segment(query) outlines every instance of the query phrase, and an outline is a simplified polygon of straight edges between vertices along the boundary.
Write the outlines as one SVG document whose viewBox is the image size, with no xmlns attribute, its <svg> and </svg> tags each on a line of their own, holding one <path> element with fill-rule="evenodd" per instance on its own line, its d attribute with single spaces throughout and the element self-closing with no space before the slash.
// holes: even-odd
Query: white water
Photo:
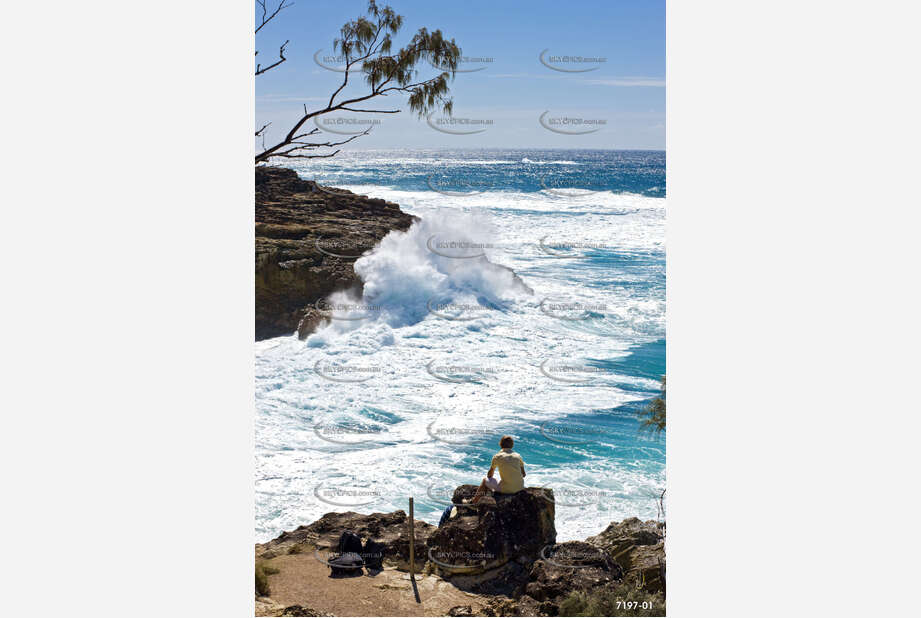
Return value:
<svg viewBox="0 0 921 618">
<path fill-rule="evenodd" d="M 470 464 L 470 449 L 432 440 L 431 427 L 487 428 L 494 434 L 569 414 L 613 407 L 642 397 L 629 388 L 656 389 L 656 381 L 610 372 L 577 387 L 544 378 L 539 370 L 542 361 L 621 358 L 635 345 L 664 337 L 664 293 L 647 285 L 649 273 L 611 263 L 552 257 L 541 249 L 541 243 L 577 241 L 608 246 L 625 255 L 664 251 L 664 199 L 606 193 L 571 199 L 540 193 L 487 193 L 454 198 L 431 192 L 410 192 L 370 186 L 350 186 L 350 190 L 393 201 L 423 220 L 405 233 L 391 232 L 377 249 L 354 263 L 366 286 L 362 300 L 335 295 L 331 303 L 360 303 L 374 310 L 333 312 L 334 317 L 367 316 L 361 320 L 333 319 L 304 343 L 291 336 L 256 343 L 257 451 L 257 537 L 262 541 L 334 510 L 387 511 L 406 507 L 406 496 L 415 495 L 422 518 L 437 522 L 437 501 L 426 511 L 425 489 L 434 482 L 445 484 L 475 483 L 486 471 Z M 644 459 L 616 464 L 584 447 L 572 447 L 574 461 L 530 466 L 527 484 L 602 488 L 618 498 L 588 507 L 557 509 L 557 527 L 561 541 L 597 533 L 612 520 L 630 516 L 655 517 L 653 496 L 664 481 L 664 467 Z M 377 432 L 362 444 L 347 445 L 317 439 L 315 427 L 319 422 L 372 424 Z M 540 311 L 544 298 L 606 306 L 601 316 L 591 320 L 564 321 Z M 313 499 L 318 487 L 364 488 L 373 494 L 373 504 L 345 497 L 341 508 Z M 460 259 L 439 255 L 428 248 L 436 241 L 469 241 L 482 246 L 487 258 Z M 463 321 L 444 319 L 428 311 L 431 302 L 486 307 Z M 426 367 L 455 366 L 476 383 L 439 381 Z M 317 378 L 317 364 L 330 375 L 371 377 L 365 381 L 348 383 Z M 660 451 L 665 445 L 652 441 L 642 448 Z M 498 264 L 512 268 L 527 285 L 523 284 Z M 474 439 L 456 438 L 462 445 Z"/>
</svg>

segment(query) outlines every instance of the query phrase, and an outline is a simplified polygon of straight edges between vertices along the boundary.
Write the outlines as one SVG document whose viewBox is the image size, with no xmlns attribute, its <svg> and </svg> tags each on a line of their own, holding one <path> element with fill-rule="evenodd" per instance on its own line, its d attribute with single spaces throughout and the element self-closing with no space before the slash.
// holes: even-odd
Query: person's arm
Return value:
<svg viewBox="0 0 921 618">
<path fill-rule="evenodd" d="M 496 469 L 496 466 L 495 455 L 491 461 L 491 465 L 488 472 L 487 477 L 489 478 L 493 478 L 495 469 Z"/>
<path fill-rule="evenodd" d="M 523 461 L 521 465 L 521 469 L 522 477 L 524 478 L 526 475 L 525 468 L 523 463 Z"/>
</svg>

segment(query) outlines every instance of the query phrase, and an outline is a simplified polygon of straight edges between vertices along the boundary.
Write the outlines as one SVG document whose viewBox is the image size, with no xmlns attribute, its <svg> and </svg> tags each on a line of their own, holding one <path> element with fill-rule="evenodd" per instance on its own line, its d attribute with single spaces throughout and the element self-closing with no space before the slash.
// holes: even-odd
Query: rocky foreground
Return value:
<svg viewBox="0 0 921 618">
<path fill-rule="evenodd" d="M 360 293 L 362 283 L 353 270 L 353 263 L 361 254 L 371 249 L 392 230 L 407 230 L 414 219 L 396 204 L 303 180 L 291 169 L 266 166 L 259 166 L 255 171 L 255 339 L 259 340 L 298 332 L 304 337 L 312 331 L 320 317 L 314 305 L 335 291 L 353 289 Z"/>
<path fill-rule="evenodd" d="M 586 600 L 599 593 L 620 599 L 626 590 L 656 601 L 656 608 L 664 608 L 665 579 L 664 522 L 645 521 L 634 518 L 612 523 L 599 534 L 582 541 L 556 542 L 554 492 L 547 488 L 528 488 L 514 495 L 489 497 L 476 507 L 465 504 L 462 499 L 472 496 L 477 487 L 466 484 L 455 489 L 452 501 L 457 513 L 441 528 L 415 520 L 415 570 L 433 591 L 444 585 L 457 593 L 441 607 L 424 607 L 417 615 L 492 616 L 624 615 L 663 615 L 635 608 L 620 614 L 604 608 L 601 613 L 571 613 L 575 594 Z M 390 513 L 328 513 L 316 522 L 282 534 L 268 543 L 256 545 L 256 562 L 263 565 L 282 564 L 276 559 L 294 554 L 313 553 L 312 569 L 335 553 L 340 532 L 347 530 L 382 543 L 385 570 L 406 571 L 409 566 L 409 530 L 407 514 L 401 510 Z M 264 615 L 321 615 L 326 592 L 320 580 L 306 591 L 304 603 L 288 607 L 272 600 L 273 593 L 257 598 L 257 613 Z M 323 566 L 321 580 L 331 579 Z M 348 587 L 348 580 L 335 583 Z"/>
</svg>

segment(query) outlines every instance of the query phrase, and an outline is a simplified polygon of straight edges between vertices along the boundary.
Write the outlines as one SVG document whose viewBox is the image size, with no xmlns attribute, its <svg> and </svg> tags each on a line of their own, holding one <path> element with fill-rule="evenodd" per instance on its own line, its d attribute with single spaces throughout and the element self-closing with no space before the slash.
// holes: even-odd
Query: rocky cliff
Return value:
<svg viewBox="0 0 921 618">
<path fill-rule="evenodd" d="M 361 282 L 353 270 L 354 260 L 372 248 L 392 230 L 407 230 L 414 218 L 402 212 L 397 204 L 367 197 L 300 179 L 294 170 L 263 166 L 255 168 L 255 340 L 301 332 L 303 336 L 311 331 L 319 316 L 312 306 L 336 290 L 361 289 Z"/>
<path fill-rule="evenodd" d="M 626 572 L 631 574 L 640 586 L 651 592 L 665 591 L 665 551 L 664 546 L 665 524 L 651 521 L 644 522 L 636 518 L 630 518 L 619 522 L 612 522 L 603 532 L 587 539 L 588 543 L 605 551 Z"/>
<path fill-rule="evenodd" d="M 449 616 L 564 616 L 576 593 L 589 602 L 595 597 L 620 599 L 631 593 L 646 595 L 644 600 L 656 599 L 657 609 L 665 598 L 665 522 L 645 521 L 634 518 L 612 523 L 599 534 L 582 541 L 556 542 L 554 493 L 548 488 L 528 488 L 514 495 L 490 495 L 475 507 L 467 503 L 477 487 L 465 484 L 454 489 L 452 515 L 442 527 L 415 521 L 416 567 L 417 577 L 429 578 L 467 596 L 468 603 L 450 608 Z M 328 513 L 319 520 L 256 546 L 256 559 L 269 562 L 281 555 L 311 551 L 320 562 L 335 550 L 340 533 L 347 530 L 382 543 L 385 568 L 407 569 L 409 554 L 408 517 L 402 510 L 391 513 Z"/>
</svg>

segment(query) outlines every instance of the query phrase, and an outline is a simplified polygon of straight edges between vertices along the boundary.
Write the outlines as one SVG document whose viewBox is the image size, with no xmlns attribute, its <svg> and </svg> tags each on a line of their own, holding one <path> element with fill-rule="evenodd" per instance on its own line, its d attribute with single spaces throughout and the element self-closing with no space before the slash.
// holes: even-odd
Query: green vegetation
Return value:
<svg viewBox="0 0 921 618">
<path fill-rule="evenodd" d="M 589 592 L 573 592 L 560 603 L 559 616 L 665 616 L 665 600 L 661 593 L 652 594 L 637 588 L 632 583 L 622 583 L 616 586 L 597 588 Z"/>
<path fill-rule="evenodd" d="M 374 0 L 369 0 L 366 15 L 350 21 L 341 26 L 339 37 L 334 40 L 333 49 L 344 60 L 343 73 L 342 82 L 332 94 L 324 106 L 310 111 L 305 104 L 300 116 L 287 133 L 271 146 L 262 145 L 262 151 L 254 157 L 256 165 L 274 159 L 304 159 L 335 156 L 340 150 L 328 151 L 369 133 L 370 128 L 337 142 L 322 142 L 305 141 L 306 137 L 316 134 L 318 129 L 307 130 L 303 127 L 310 119 L 334 112 L 365 113 L 400 113 L 399 105 L 393 101 L 401 95 L 406 97 L 409 110 L 420 118 L 439 111 L 450 116 L 453 109 L 449 83 L 455 76 L 461 51 L 453 39 L 449 39 L 439 30 L 420 28 L 404 47 L 394 50 L 393 39 L 403 26 L 403 17 L 388 6 L 379 7 Z M 283 0 L 270 15 L 264 0 L 256 0 L 262 10 L 262 18 L 255 33 L 290 5 Z M 255 76 L 261 75 L 286 61 L 286 48 L 288 40 L 279 48 L 279 59 L 265 66 L 257 62 Z M 354 92 L 340 96 L 348 85 L 357 85 L 363 82 L 367 92 Z M 380 97 L 387 97 L 388 104 L 379 109 L 371 101 Z M 264 139 L 270 123 L 255 131 L 255 137 Z M 420 76 L 420 69 L 427 71 L 434 68 L 436 74 L 427 78 Z"/>
<path fill-rule="evenodd" d="M 255 591 L 258 596 L 269 596 L 270 592 L 267 576 L 279 573 L 279 569 L 267 565 L 263 562 L 256 562 L 255 569 Z"/>
<path fill-rule="evenodd" d="M 651 430 L 656 436 L 666 429 L 666 377 L 663 376 L 661 382 L 661 396 L 654 399 L 639 413 L 641 420 L 641 429 Z"/>
<path fill-rule="evenodd" d="M 297 544 L 292 545 L 287 552 L 289 554 L 298 554 L 303 553 L 304 549 L 303 545 L 299 543 L 295 543 Z"/>
</svg>

